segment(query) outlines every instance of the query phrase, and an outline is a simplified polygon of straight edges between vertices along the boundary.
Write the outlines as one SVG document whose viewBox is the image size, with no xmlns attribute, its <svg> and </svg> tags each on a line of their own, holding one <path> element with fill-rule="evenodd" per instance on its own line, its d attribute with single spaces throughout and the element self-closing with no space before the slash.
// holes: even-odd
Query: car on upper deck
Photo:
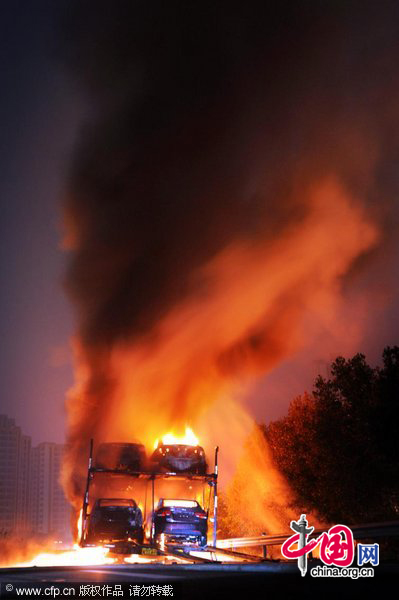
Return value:
<svg viewBox="0 0 399 600">
<path fill-rule="evenodd" d="M 176 473 L 200 475 L 205 475 L 207 471 L 207 464 L 204 449 L 200 446 L 195 446 L 183 444 L 159 444 L 151 457 L 152 470 L 158 471 L 162 473 L 169 472 Z"/>
<path fill-rule="evenodd" d="M 140 472 L 145 470 L 147 463 L 146 451 L 144 445 L 139 443 L 114 443 L 101 443 L 98 448 L 95 456 L 94 465 L 95 469 L 116 470 L 130 472 Z"/>
</svg>

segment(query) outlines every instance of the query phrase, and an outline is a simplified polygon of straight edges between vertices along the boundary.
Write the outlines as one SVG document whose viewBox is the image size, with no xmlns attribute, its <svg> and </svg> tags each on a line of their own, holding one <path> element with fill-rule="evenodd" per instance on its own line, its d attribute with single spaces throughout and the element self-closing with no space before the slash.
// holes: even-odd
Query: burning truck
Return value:
<svg viewBox="0 0 399 600">
<path fill-rule="evenodd" d="M 205 454 L 191 430 L 187 428 L 185 437 L 180 439 L 168 434 L 155 443 L 156 448 L 149 460 L 146 455 L 144 446 L 139 443 L 103 443 L 99 445 L 93 460 L 93 441 L 91 439 L 86 488 L 83 500 L 82 515 L 80 530 L 80 543 L 81 547 L 94 546 L 108 547 L 112 552 L 122 554 L 159 554 L 170 548 L 203 548 L 207 545 L 208 523 L 212 495 L 213 499 L 213 546 L 216 542 L 217 506 L 217 467 L 218 447 L 215 452 L 215 466 L 213 474 L 208 472 Z M 205 509 L 206 498 L 209 504 Z M 209 494 L 204 493 L 209 488 Z"/>
</svg>

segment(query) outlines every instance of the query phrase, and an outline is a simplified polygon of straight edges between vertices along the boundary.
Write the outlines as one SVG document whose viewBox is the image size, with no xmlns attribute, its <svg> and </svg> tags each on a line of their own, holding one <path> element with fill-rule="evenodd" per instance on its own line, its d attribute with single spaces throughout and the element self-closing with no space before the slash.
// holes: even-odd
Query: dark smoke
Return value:
<svg viewBox="0 0 399 600">
<path fill-rule="evenodd" d="M 75 5 L 64 26 L 65 58 L 77 85 L 87 95 L 88 117 L 83 125 L 71 166 L 66 207 L 67 240 L 72 252 L 66 287 L 77 308 L 79 342 L 89 373 L 85 399 L 91 410 L 91 431 L 103 417 L 102 407 L 112 392 L 113 379 L 106 360 L 115 341 L 132 342 L 155 334 L 154 325 L 197 286 L 196 294 L 207 296 L 207 282 L 195 279 L 197 270 L 235 241 L 281 238 L 286 230 L 307 217 L 307 198 L 314 183 L 333 174 L 348 191 L 363 201 L 367 211 L 383 227 L 392 220 L 391 203 L 399 187 L 394 169 L 398 156 L 399 79 L 397 73 L 399 54 L 399 6 L 398 2 L 282 1 L 273 2 L 110 0 L 93 2 L 82 0 Z M 240 369 L 242 352 L 256 354 L 270 343 L 266 328 L 224 349 L 216 361 L 222 370 Z M 82 428 L 71 420 L 70 441 L 77 445 Z M 347 277 L 365 265 L 359 260 Z M 276 341 L 276 354 L 284 355 Z"/>
<path fill-rule="evenodd" d="M 373 173 L 368 172 L 377 153 L 383 152 L 379 174 L 386 185 L 387 158 L 393 161 L 397 156 L 396 140 L 398 79 L 397 75 L 399 6 L 395 3 L 339 2 L 144 2 L 130 1 L 79 2 L 73 18 L 73 37 L 68 46 L 68 55 L 79 82 L 88 91 L 92 116 L 84 126 L 75 154 L 69 187 L 67 214 L 76 249 L 68 277 L 68 289 L 81 310 L 80 329 L 85 343 L 97 345 L 144 331 L 190 287 L 190 272 L 237 236 L 255 236 L 267 227 L 271 236 L 278 235 L 289 220 L 301 218 L 301 202 L 295 193 L 308 182 L 325 173 L 337 173 L 347 184 L 367 191 L 373 201 Z"/>
</svg>

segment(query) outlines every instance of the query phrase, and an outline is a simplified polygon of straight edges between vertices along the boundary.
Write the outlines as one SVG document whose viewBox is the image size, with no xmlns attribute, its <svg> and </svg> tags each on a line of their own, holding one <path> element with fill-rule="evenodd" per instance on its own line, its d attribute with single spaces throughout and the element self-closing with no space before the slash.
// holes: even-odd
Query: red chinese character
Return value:
<svg viewBox="0 0 399 600">
<path fill-rule="evenodd" d="M 352 564 L 354 556 L 354 543 L 352 531 L 347 527 L 343 525 L 335 525 L 329 529 L 328 533 L 324 533 L 318 538 L 317 542 L 320 543 L 320 559 L 327 565 L 333 564 L 337 566 L 346 567 Z M 343 533 L 343 537 L 341 537 L 341 532 Z"/>
<path fill-rule="evenodd" d="M 294 543 L 298 543 L 300 537 L 299 533 L 293 535 L 284 542 L 281 548 L 281 551 L 284 557 L 288 559 L 299 558 L 299 557 L 309 553 L 317 544 L 320 538 L 314 539 L 307 543 L 304 547 L 291 550 L 290 548 Z"/>
</svg>

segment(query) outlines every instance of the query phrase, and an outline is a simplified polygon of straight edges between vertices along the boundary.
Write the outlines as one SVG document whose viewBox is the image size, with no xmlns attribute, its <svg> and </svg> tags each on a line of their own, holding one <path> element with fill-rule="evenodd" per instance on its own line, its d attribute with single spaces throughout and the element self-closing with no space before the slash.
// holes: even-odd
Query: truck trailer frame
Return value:
<svg viewBox="0 0 399 600">
<path fill-rule="evenodd" d="M 144 471 L 133 471 L 117 469 L 112 469 L 93 466 L 93 452 L 94 440 L 91 438 L 89 450 L 88 468 L 85 493 L 84 493 L 82 509 L 82 522 L 80 536 L 80 546 L 84 547 L 88 545 L 85 540 L 88 528 L 88 514 L 90 487 L 97 473 L 121 475 L 135 479 L 139 479 L 151 485 L 151 514 L 154 514 L 155 506 L 155 485 L 157 480 L 198 481 L 208 484 L 213 491 L 213 535 L 212 546 L 216 548 L 217 538 L 218 496 L 218 457 L 219 447 L 215 447 L 214 462 L 214 472 L 202 475 L 186 473 L 165 472 L 167 473 Z M 123 548 L 129 544 L 129 553 L 136 553 L 144 550 L 143 554 L 155 554 L 159 552 L 154 540 L 151 527 L 151 533 L 150 544 L 139 544 L 136 542 L 130 542 L 120 546 Z M 145 520 L 148 514 L 144 514 Z"/>
</svg>

